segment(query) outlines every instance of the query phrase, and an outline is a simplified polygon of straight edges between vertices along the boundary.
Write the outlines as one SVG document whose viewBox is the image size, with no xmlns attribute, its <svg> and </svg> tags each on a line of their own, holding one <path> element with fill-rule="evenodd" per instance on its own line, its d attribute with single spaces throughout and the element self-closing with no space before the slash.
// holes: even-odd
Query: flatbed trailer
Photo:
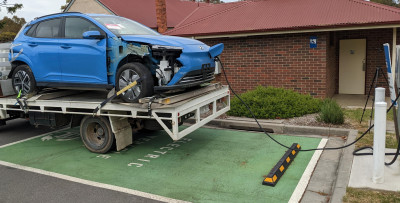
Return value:
<svg viewBox="0 0 400 203">
<path fill-rule="evenodd" d="M 85 145 L 90 151 L 100 153 L 105 153 L 111 149 L 110 141 L 115 137 L 116 147 L 118 151 L 123 149 L 132 143 L 132 134 L 142 128 L 153 129 L 159 128 L 165 130 L 171 138 L 175 141 L 180 139 L 214 119 L 230 110 L 230 93 L 228 87 L 218 84 L 211 84 L 211 85 L 187 92 L 170 96 L 158 98 L 142 98 L 139 103 L 123 103 L 117 100 L 107 104 L 94 114 L 94 110 L 107 98 L 107 92 L 91 91 L 65 90 L 59 90 L 41 93 L 25 99 L 19 102 L 17 100 L 16 95 L 0 98 L 0 124 L 6 125 L 6 121 L 17 118 L 29 118 L 32 125 L 43 125 L 56 127 L 67 125 L 72 127 L 80 126 L 81 137 Z M 195 122 L 193 125 L 183 128 L 178 127 L 188 118 L 194 118 Z"/>
</svg>

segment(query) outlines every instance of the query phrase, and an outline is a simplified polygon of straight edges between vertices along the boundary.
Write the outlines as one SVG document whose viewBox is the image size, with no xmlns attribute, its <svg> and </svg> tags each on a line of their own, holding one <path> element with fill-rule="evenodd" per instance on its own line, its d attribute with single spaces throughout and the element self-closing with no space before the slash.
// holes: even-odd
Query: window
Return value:
<svg viewBox="0 0 400 203">
<path fill-rule="evenodd" d="M 62 19 L 58 18 L 56 19 L 48 20 L 44 21 L 37 25 L 35 37 L 42 38 L 55 38 L 59 37 L 59 27 L 61 20 Z"/>
<path fill-rule="evenodd" d="M 27 32 L 26 35 L 32 37 L 34 37 L 36 29 L 36 28 L 38 24 L 36 24 L 32 26 L 31 27 Z"/>
<path fill-rule="evenodd" d="M 96 25 L 84 19 L 80 18 L 66 18 L 65 27 L 65 38 L 76 39 L 82 39 L 83 37 L 83 33 L 87 31 L 97 31 L 102 32 Z"/>
<path fill-rule="evenodd" d="M 131 20 L 122 17 L 116 16 L 97 16 L 93 18 L 102 24 L 106 27 L 117 36 L 124 35 L 158 35 L 160 34 L 147 27 L 141 24 Z"/>
</svg>

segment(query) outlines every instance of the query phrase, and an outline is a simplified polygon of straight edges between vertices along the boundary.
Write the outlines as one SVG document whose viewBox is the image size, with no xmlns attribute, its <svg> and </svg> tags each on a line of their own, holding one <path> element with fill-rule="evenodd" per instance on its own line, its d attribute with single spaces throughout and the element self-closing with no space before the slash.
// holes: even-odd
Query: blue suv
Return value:
<svg viewBox="0 0 400 203">
<path fill-rule="evenodd" d="M 223 43 L 210 47 L 201 42 L 193 39 L 162 35 L 139 23 L 119 16 L 96 14 L 68 13 L 61 13 L 40 17 L 30 22 L 21 29 L 12 44 L 9 57 L 12 66 L 12 70 L 8 77 L 12 79 L 13 87 L 17 93 L 27 94 L 34 93 L 44 87 L 91 89 L 111 89 L 115 87 L 117 91 L 125 87 L 134 81 L 140 79 L 138 85 L 130 89 L 121 96 L 125 102 L 134 102 L 143 97 L 151 96 L 156 92 L 163 92 L 196 86 L 214 80 L 215 59 L 223 50 Z"/>
</svg>

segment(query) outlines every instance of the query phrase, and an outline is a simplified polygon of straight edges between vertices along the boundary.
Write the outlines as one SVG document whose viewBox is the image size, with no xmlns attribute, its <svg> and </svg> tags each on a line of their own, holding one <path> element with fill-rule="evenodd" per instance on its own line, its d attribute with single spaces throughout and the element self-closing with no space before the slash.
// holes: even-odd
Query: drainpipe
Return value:
<svg viewBox="0 0 400 203">
<path fill-rule="evenodd" d="M 156 10 L 157 26 L 157 30 L 159 33 L 163 33 L 167 31 L 167 21 L 166 0 L 155 0 L 156 6 Z"/>
</svg>

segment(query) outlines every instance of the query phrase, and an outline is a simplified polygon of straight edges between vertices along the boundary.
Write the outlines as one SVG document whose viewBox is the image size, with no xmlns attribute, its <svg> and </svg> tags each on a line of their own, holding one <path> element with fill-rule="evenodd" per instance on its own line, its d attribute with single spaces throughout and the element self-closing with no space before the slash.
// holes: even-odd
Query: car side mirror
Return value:
<svg viewBox="0 0 400 203">
<path fill-rule="evenodd" d="M 98 31 L 87 31 L 83 33 L 83 38 L 86 39 L 103 39 L 106 37 L 103 35 Z"/>
</svg>

